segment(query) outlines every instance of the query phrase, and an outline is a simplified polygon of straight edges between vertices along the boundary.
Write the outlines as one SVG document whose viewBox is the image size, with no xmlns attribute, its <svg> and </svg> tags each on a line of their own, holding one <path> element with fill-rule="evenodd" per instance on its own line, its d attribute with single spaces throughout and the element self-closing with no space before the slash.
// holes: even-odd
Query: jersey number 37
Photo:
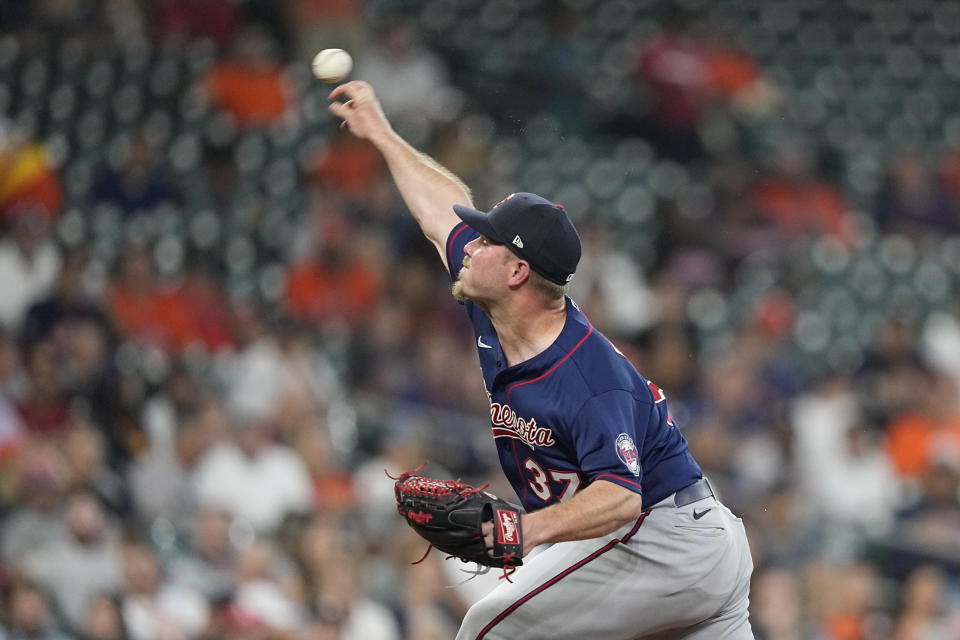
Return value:
<svg viewBox="0 0 960 640">
<path fill-rule="evenodd" d="M 529 486 L 538 498 L 545 502 L 549 502 L 556 497 L 561 503 L 572 497 L 580 487 L 581 482 L 580 475 L 575 471 L 544 470 L 538 463 L 531 458 L 527 458 L 523 466 L 532 474 L 532 479 L 527 482 Z M 558 485 L 555 493 L 551 488 L 551 484 Z"/>
</svg>

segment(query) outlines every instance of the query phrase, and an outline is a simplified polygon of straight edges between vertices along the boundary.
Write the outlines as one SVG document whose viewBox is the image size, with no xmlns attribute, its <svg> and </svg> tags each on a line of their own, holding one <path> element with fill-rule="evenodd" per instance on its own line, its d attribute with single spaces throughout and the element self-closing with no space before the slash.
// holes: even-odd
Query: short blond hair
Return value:
<svg viewBox="0 0 960 640">
<path fill-rule="evenodd" d="M 548 280 L 531 269 L 530 274 L 530 281 L 534 289 L 544 297 L 548 301 L 563 299 L 567 291 L 567 286 L 557 284 Z"/>
</svg>

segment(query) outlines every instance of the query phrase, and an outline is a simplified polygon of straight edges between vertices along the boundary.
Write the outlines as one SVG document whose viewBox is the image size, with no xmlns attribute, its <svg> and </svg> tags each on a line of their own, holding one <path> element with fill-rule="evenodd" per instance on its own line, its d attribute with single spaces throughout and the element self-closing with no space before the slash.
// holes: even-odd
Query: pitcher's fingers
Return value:
<svg viewBox="0 0 960 640">
<path fill-rule="evenodd" d="M 347 116 L 348 110 L 351 108 L 345 103 L 335 101 L 328 104 L 328 110 L 334 115 L 340 118 L 345 120 Z"/>
<path fill-rule="evenodd" d="M 346 94 L 349 99 L 350 95 L 350 90 L 349 88 L 352 83 L 347 82 L 349 83 L 338 85 L 332 90 L 328 96 L 328 99 L 332 101 L 339 97 Z"/>
<path fill-rule="evenodd" d="M 341 96 L 346 95 L 348 99 L 356 98 L 358 94 L 365 94 L 371 92 L 369 84 L 362 81 L 351 81 L 337 86 L 328 94 L 328 99 L 333 100 Z"/>
</svg>

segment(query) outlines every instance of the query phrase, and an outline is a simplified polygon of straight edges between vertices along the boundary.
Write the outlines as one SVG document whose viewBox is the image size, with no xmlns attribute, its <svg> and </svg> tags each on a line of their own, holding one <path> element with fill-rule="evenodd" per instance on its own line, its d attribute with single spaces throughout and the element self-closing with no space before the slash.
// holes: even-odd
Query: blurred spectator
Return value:
<svg viewBox="0 0 960 640">
<path fill-rule="evenodd" d="M 202 413 L 206 407 L 212 408 L 217 405 L 216 397 L 197 373 L 193 370 L 181 358 L 171 362 L 171 368 L 161 387 L 157 391 L 144 405 L 140 418 L 149 442 L 149 455 L 164 455 L 173 454 L 178 431 L 185 428 L 194 417 Z"/>
<path fill-rule="evenodd" d="M 246 413 L 260 418 L 271 417 L 279 402 L 281 373 L 283 356 L 277 338 L 270 329 L 261 309 L 255 301 L 243 300 L 234 304 L 234 326 L 239 349 L 224 372 L 226 405 L 233 411 Z"/>
<path fill-rule="evenodd" d="M 206 628 L 209 614 L 206 600 L 198 593 L 187 586 L 169 583 L 164 580 L 153 552 L 143 545 L 128 545 L 123 553 L 124 593 L 122 608 L 124 623 L 132 640 L 153 640 L 157 638 L 199 638 Z"/>
<path fill-rule="evenodd" d="M 92 189 L 92 203 L 97 204 L 103 203 L 114 206 L 126 216 L 151 212 L 157 207 L 164 204 L 178 204 L 181 198 L 167 174 L 156 158 L 156 151 L 143 132 L 138 131 L 125 138 L 125 144 L 119 156 L 101 168 Z"/>
<path fill-rule="evenodd" d="M 39 583 L 52 594 L 57 605 L 71 628 L 82 628 L 86 608 L 93 597 L 102 592 L 117 589 L 121 586 L 121 560 L 102 508 L 96 498 L 86 493 L 76 493 L 69 498 L 66 515 L 66 535 L 32 551 L 21 558 L 22 567 L 27 576 Z"/>
<path fill-rule="evenodd" d="M 131 509 L 131 500 L 130 491 L 123 477 L 111 470 L 106 463 L 106 450 L 103 435 L 89 425 L 77 422 L 64 434 L 62 447 L 64 456 L 68 492 L 86 491 L 94 495 L 113 513 L 119 515 L 128 515 Z"/>
<path fill-rule="evenodd" d="M 35 445 L 20 455 L 19 505 L 5 515 L 0 525 L 0 541 L 2 545 L 2 561 L 12 566 L 32 551 L 42 548 L 62 539 L 65 535 L 63 519 L 62 499 L 66 481 L 64 463 L 55 448 L 49 445 Z"/>
<path fill-rule="evenodd" d="M 880 608 L 881 586 L 878 574 L 874 567 L 864 563 L 841 565 L 822 564 L 807 576 L 811 583 L 808 587 L 814 595 L 815 614 L 820 619 L 823 633 L 832 640 L 879 640 L 888 636 L 881 630 L 880 635 L 874 627 L 874 613 Z"/>
<path fill-rule="evenodd" d="M 321 575 L 315 598 L 315 605 L 319 612 L 332 611 L 342 622 L 341 639 L 346 640 L 400 640 L 401 636 L 399 627 L 391 612 L 382 605 L 365 597 L 362 588 L 363 565 L 359 560 L 347 555 L 340 555 L 329 562 Z M 321 612 L 321 616 L 329 615 Z"/>
<path fill-rule="evenodd" d="M 362 79 L 375 87 L 385 113 L 407 137 L 424 142 L 434 123 L 452 120 L 460 110 L 462 99 L 458 91 L 449 83 L 448 74 L 444 61 L 424 45 L 415 21 L 399 15 L 388 15 L 382 19 L 379 31 L 368 47 L 357 55 L 354 77 Z"/>
<path fill-rule="evenodd" d="M 322 350 L 322 345 L 308 326 L 295 323 L 282 323 L 277 332 L 278 343 L 282 356 L 279 395 L 274 416 L 282 437 L 288 444 L 294 444 L 300 429 L 305 425 L 318 421 L 322 423 L 323 417 L 339 405 L 344 406 L 344 390 L 336 370 Z"/>
<path fill-rule="evenodd" d="M 9 460 L 13 460 L 23 446 L 26 436 L 26 428 L 16 406 L 16 395 L 19 379 L 20 351 L 11 334 L 0 325 L 0 465 Z"/>
<path fill-rule="evenodd" d="M 239 301 L 234 307 L 238 351 L 226 360 L 223 372 L 227 405 L 236 415 L 267 422 L 272 426 L 286 431 L 285 436 L 289 439 L 299 422 L 315 413 L 325 411 L 329 403 L 339 398 L 339 383 L 331 366 L 315 344 L 314 339 L 303 326 L 283 318 L 268 322 L 257 304 L 251 301 Z"/>
<path fill-rule="evenodd" d="M 751 597 L 751 624 L 755 637 L 759 640 L 803 640 L 812 636 L 809 630 L 804 628 L 804 620 L 802 584 L 799 576 L 795 572 L 774 568 L 756 572 L 752 580 Z"/>
<path fill-rule="evenodd" d="M 116 598 L 106 594 L 97 594 L 92 599 L 86 613 L 81 633 L 82 640 L 129 640 L 130 636 L 127 634 L 119 604 Z"/>
<path fill-rule="evenodd" d="M 757 211 L 772 222 L 778 230 L 784 242 L 804 236 L 828 234 L 845 241 L 851 240 L 852 230 L 848 214 L 848 206 L 838 188 L 829 181 L 818 175 L 815 159 L 815 151 L 805 139 L 782 140 L 776 147 L 772 174 L 759 180 L 753 187 L 752 202 Z"/>
<path fill-rule="evenodd" d="M 767 494 L 752 502 L 750 512 L 744 516 L 747 525 L 755 567 L 761 568 L 770 566 L 794 570 L 802 567 L 815 556 L 820 546 L 820 532 L 817 525 L 803 517 L 803 505 L 799 503 L 796 490 L 784 480 L 772 488 Z"/>
<path fill-rule="evenodd" d="M 579 228 L 583 248 L 583 252 L 576 276 L 569 285 L 569 294 L 588 312 L 592 322 L 599 328 L 613 336 L 633 337 L 653 324 L 657 316 L 656 302 L 652 292 L 647 284 L 643 273 L 630 255 L 613 247 L 609 230 L 603 221 L 596 219 Z"/>
<path fill-rule="evenodd" d="M 757 61 L 736 42 L 736 34 L 728 27 L 715 28 L 706 36 L 711 39 L 706 61 L 713 93 L 719 98 L 730 103 L 738 112 L 752 116 L 763 116 L 769 114 L 774 107 L 779 106 L 781 99 L 780 92 L 764 75 Z"/>
<path fill-rule="evenodd" d="M 278 54 L 282 61 L 290 61 L 295 45 L 294 23 L 292 19 L 292 12 L 289 2 L 278 3 L 273 0 L 244 0 L 241 4 L 242 14 L 244 25 L 255 25 L 266 33 L 278 48 Z"/>
<path fill-rule="evenodd" d="M 939 462 L 960 467 L 960 400 L 953 379 L 947 375 L 931 375 L 925 384 L 911 391 L 918 396 L 918 402 L 910 409 L 895 418 L 887 427 L 887 454 L 898 473 L 907 478 L 918 478 Z"/>
<path fill-rule="evenodd" d="M 714 224 L 710 230 L 714 235 L 713 240 L 722 240 L 714 245 L 715 249 L 731 263 L 735 265 L 752 256 L 762 255 L 777 242 L 777 229 L 772 220 L 760 213 L 752 203 L 750 193 L 755 177 L 756 170 L 749 159 L 738 153 L 725 153 L 716 159 L 707 169 L 715 203 Z"/>
<path fill-rule="evenodd" d="M 863 400 L 871 414 L 882 424 L 886 424 L 903 414 L 914 410 L 918 403 L 917 390 L 929 385 L 929 373 L 920 356 L 914 322 L 905 316 L 893 314 L 881 320 L 864 355 L 864 363 L 857 375 L 863 389 Z"/>
<path fill-rule="evenodd" d="M 24 357 L 24 364 L 27 374 L 28 385 L 24 394 L 17 404 L 17 409 L 26 428 L 33 434 L 46 437 L 58 435 L 66 429 L 70 419 L 70 408 L 69 399 L 60 385 L 59 372 L 60 365 L 54 345 L 49 340 L 29 346 Z"/>
<path fill-rule="evenodd" d="M 173 352 L 177 352 L 189 345 L 195 333 L 194 322 L 187 309 L 177 304 L 170 304 L 171 289 L 160 282 L 156 274 L 151 253 L 145 248 L 131 247 L 122 258 L 118 274 L 109 284 L 106 293 L 106 300 L 109 311 L 122 337 Z"/>
<path fill-rule="evenodd" d="M 262 416 L 235 414 L 232 419 L 232 438 L 216 445 L 203 456 L 193 474 L 192 482 L 198 501 L 202 506 L 221 508 L 253 526 L 257 531 L 267 534 L 274 532 L 286 514 L 306 512 L 312 508 L 313 498 L 309 474 L 302 460 L 288 447 L 273 443 L 271 429 Z"/>
<path fill-rule="evenodd" d="M 791 416 L 794 437 L 792 450 L 805 510 L 835 532 L 849 529 L 870 537 L 879 537 L 887 532 L 902 494 L 894 470 L 886 456 L 876 432 L 864 427 L 858 402 L 846 378 L 836 378 L 823 381 L 809 393 L 794 400 Z"/>
<path fill-rule="evenodd" d="M 733 353 L 718 356 L 701 363 L 700 397 L 690 406 L 697 410 L 683 426 L 692 450 L 707 475 L 719 481 L 728 482 L 741 488 L 749 488 L 750 484 L 744 463 L 735 457 L 745 444 L 746 437 L 756 435 L 762 436 L 772 420 L 769 405 L 765 404 L 761 391 L 763 382 L 756 354 L 751 354 L 746 348 L 748 344 L 745 339 L 738 346 L 745 347 Z"/>
<path fill-rule="evenodd" d="M 457 559 L 444 560 L 437 554 L 428 561 L 416 565 L 406 564 L 403 572 L 402 595 L 402 610 L 406 612 L 404 637 L 428 640 L 438 640 L 455 636 L 457 630 L 455 622 L 464 615 L 471 602 L 462 602 L 460 589 L 448 589 L 447 584 L 454 584 L 443 571 L 446 567 L 439 563 L 462 565 Z M 415 545 L 406 544 L 401 546 L 405 553 L 401 558 L 411 563 L 416 561 L 422 554 L 418 539 L 415 536 L 406 540 L 418 540 Z M 487 579 L 488 590 L 492 583 Z"/>
<path fill-rule="evenodd" d="M 300 570 L 308 590 L 314 590 L 321 580 L 325 567 L 333 563 L 344 547 L 343 532 L 343 521 L 334 514 L 317 511 L 306 525 L 301 533 L 294 555 L 298 561 Z"/>
<path fill-rule="evenodd" d="M 170 289 L 163 297 L 161 304 L 165 307 L 175 307 L 181 309 L 187 317 L 180 340 L 186 346 L 200 346 L 211 353 L 231 347 L 234 342 L 227 298 L 222 285 L 222 279 L 216 265 L 210 260 L 201 256 L 189 256 L 186 262 L 180 282 Z"/>
<path fill-rule="evenodd" d="M 383 258 L 370 248 L 376 246 L 376 237 L 362 237 L 362 234 L 348 233 L 345 227 L 349 224 L 338 211 L 318 215 L 316 244 L 310 256 L 292 264 L 288 273 L 284 300 L 291 314 L 302 322 L 317 323 L 342 322 L 354 327 L 369 315 L 381 292 Z"/>
<path fill-rule="evenodd" d="M 155 7 L 154 25 L 156 36 L 161 40 L 173 39 L 186 40 L 209 38 L 222 49 L 228 46 L 237 32 L 240 20 L 238 4 L 229 0 L 160 0 Z"/>
<path fill-rule="evenodd" d="M 94 318 L 77 320 L 66 325 L 54 338 L 60 340 L 55 345 L 63 368 L 61 382 L 62 387 L 71 394 L 96 396 L 98 385 L 103 383 L 111 374 L 109 370 L 112 362 L 110 350 L 112 345 L 104 325 Z"/>
<path fill-rule="evenodd" d="M 28 582 L 18 582 L 13 585 L 9 598 L 9 614 L 10 618 L 9 633 L 1 636 L 6 640 L 68 640 L 68 636 L 61 632 L 57 627 L 47 596 L 41 588 Z"/>
<path fill-rule="evenodd" d="M 239 173 L 235 160 L 235 151 L 228 142 L 216 144 L 209 143 L 204 146 L 199 178 L 185 186 L 185 200 L 195 206 L 198 211 L 210 210 L 221 220 L 231 220 L 236 216 L 240 198 L 238 197 Z M 229 128 L 230 136 L 233 136 L 233 129 Z"/>
<path fill-rule="evenodd" d="M 191 534 L 191 543 L 189 552 L 173 560 L 170 566 L 170 578 L 174 582 L 194 590 L 206 597 L 209 602 L 216 603 L 226 601 L 234 592 L 234 567 L 236 552 L 230 537 L 231 517 L 226 511 L 210 508 L 200 510 L 193 522 Z"/>
<path fill-rule="evenodd" d="M 930 565 L 917 568 L 909 575 L 903 586 L 901 602 L 894 633 L 894 640 L 922 640 L 928 638 L 946 638 L 955 637 L 960 628 L 960 616 L 955 613 L 950 615 L 947 603 L 947 577 L 942 570 L 935 566 Z"/>
<path fill-rule="evenodd" d="M 0 299 L 0 321 L 8 330 L 18 331 L 29 306 L 50 291 L 54 284 L 61 265 L 60 253 L 50 237 L 50 218 L 39 210 L 28 208 L 18 208 L 7 213 L 6 233 L 0 236 L 0 289 L 5 293 Z"/>
<path fill-rule="evenodd" d="M 635 73 L 642 89 L 646 90 L 650 103 L 647 112 L 639 116 L 641 132 L 662 155 L 684 163 L 701 158 L 705 151 L 698 130 L 705 113 L 712 87 L 706 47 L 692 25 L 693 16 L 676 4 L 671 4 L 661 22 L 662 32 L 642 43 L 637 54 Z"/>
<path fill-rule="evenodd" d="M 955 533 L 960 524 L 960 468 L 948 463 L 938 462 L 928 469 L 919 479 L 919 494 L 914 502 L 899 512 L 898 525 L 895 536 L 888 540 L 888 546 L 892 552 L 889 557 L 888 570 L 903 572 L 905 568 L 911 568 L 919 562 L 935 562 L 954 567 L 960 566 L 960 548 Z"/>
<path fill-rule="evenodd" d="M 63 205 L 63 188 L 59 177 L 47 156 L 47 152 L 43 144 L 30 140 L 26 132 L 15 128 L 0 117 L 0 217 L 7 218 L 22 210 L 30 211 L 35 215 L 51 219 L 58 217 Z"/>
<path fill-rule="evenodd" d="M 192 475 L 208 451 L 227 431 L 227 417 L 224 409 L 216 399 L 205 399 L 179 413 L 169 440 L 152 440 L 149 450 L 140 454 L 131 464 L 128 472 L 130 485 L 139 517 L 148 522 L 159 517 L 168 519 L 179 526 L 187 524 L 196 505 L 196 497 L 191 480 Z"/>
<path fill-rule="evenodd" d="M 324 192 L 324 197 L 331 198 L 340 195 L 355 201 L 367 197 L 384 166 L 382 157 L 371 144 L 354 136 L 347 132 L 337 132 L 328 143 L 323 146 L 317 156 L 313 170 L 313 176 L 320 185 L 328 188 L 330 192 Z"/>
<path fill-rule="evenodd" d="M 272 546 L 266 543 L 256 543 L 241 552 L 236 565 L 236 590 L 234 602 L 238 610 L 251 619 L 252 624 L 262 628 L 280 632 L 293 630 L 305 621 L 306 611 L 296 597 L 290 583 L 292 567 L 283 567 L 283 561 L 277 555 Z"/>
<path fill-rule="evenodd" d="M 315 509 L 321 512 L 343 512 L 353 509 L 356 499 L 350 474 L 341 463 L 333 449 L 324 421 L 318 417 L 302 424 L 295 435 L 294 448 L 306 464 L 311 476 Z"/>
<path fill-rule="evenodd" d="M 960 213 L 955 202 L 935 176 L 927 160 L 916 151 L 901 149 L 893 153 L 889 159 L 885 184 L 878 194 L 874 208 L 879 226 L 886 232 L 903 234 L 915 237 L 928 233 L 955 233 L 960 231 Z"/>
<path fill-rule="evenodd" d="M 952 376 L 957 384 L 958 393 L 960 393 L 960 300 L 954 302 L 952 312 L 934 312 L 928 315 L 927 319 L 922 328 L 920 342 L 917 348 L 925 363 L 936 370 Z"/>
<path fill-rule="evenodd" d="M 230 56 L 216 65 L 203 80 L 203 86 L 214 103 L 231 114 L 239 125 L 246 128 L 260 127 L 277 121 L 291 108 L 293 98 L 292 89 L 286 81 L 281 67 L 277 45 L 261 27 L 247 26 L 238 33 L 232 45 Z"/>
<path fill-rule="evenodd" d="M 107 330 L 110 323 L 101 299 L 91 294 L 85 285 L 84 279 L 88 265 L 88 256 L 84 250 L 78 249 L 65 252 L 54 287 L 48 296 L 38 299 L 27 311 L 20 333 L 21 341 L 28 345 L 47 338 L 64 330 L 70 322 L 88 320 Z"/>
</svg>

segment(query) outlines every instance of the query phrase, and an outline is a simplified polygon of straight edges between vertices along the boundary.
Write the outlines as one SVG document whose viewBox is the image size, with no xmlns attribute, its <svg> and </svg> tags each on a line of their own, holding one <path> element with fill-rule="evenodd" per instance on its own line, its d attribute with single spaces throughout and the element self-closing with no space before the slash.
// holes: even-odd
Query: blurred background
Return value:
<svg viewBox="0 0 960 640">
<path fill-rule="evenodd" d="M 465 179 L 483 209 L 515 190 L 535 191 L 565 206 L 580 227 L 585 255 L 570 292 L 601 330 L 667 395 L 672 414 L 722 498 L 747 523 L 756 565 L 751 598 L 754 630 L 761 640 L 960 639 L 960 5 L 950 0 L 562 0 L 1 0 L 0 22 L 0 639 L 451 639 L 466 608 L 497 582 L 495 576 L 470 577 L 436 553 L 414 566 L 427 547 L 396 517 L 389 477 L 430 460 L 426 473 L 486 482 L 509 497 L 489 435 L 488 410 L 469 330 L 436 254 L 409 217 L 376 151 L 340 131 L 325 109 L 329 90 L 310 76 L 309 59 L 321 48 L 345 47 L 357 61 L 352 77 L 371 82 L 399 133 Z"/>
</svg>

